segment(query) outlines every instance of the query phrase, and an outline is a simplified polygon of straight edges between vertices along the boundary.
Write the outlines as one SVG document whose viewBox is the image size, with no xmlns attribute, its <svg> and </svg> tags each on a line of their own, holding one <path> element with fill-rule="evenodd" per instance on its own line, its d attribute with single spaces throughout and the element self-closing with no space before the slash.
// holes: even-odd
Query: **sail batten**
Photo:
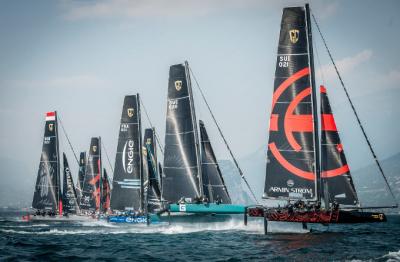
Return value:
<svg viewBox="0 0 400 262">
<path fill-rule="evenodd" d="M 143 196 L 143 168 L 142 149 L 141 126 L 141 122 L 139 98 L 139 94 L 135 95 L 125 96 L 124 101 L 121 118 L 118 142 L 113 179 L 113 188 L 111 194 L 111 199 L 110 206 L 113 211 L 135 211 L 142 212 L 144 207 Z"/>
</svg>

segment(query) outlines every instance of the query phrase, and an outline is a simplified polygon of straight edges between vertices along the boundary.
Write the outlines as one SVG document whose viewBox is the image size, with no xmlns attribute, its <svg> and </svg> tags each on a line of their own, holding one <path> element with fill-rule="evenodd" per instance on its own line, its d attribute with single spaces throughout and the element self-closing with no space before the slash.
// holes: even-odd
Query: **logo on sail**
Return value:
<svg viewBox="0 0 400 262">
<path fill-rule="evenodd" d="M 95 152 L 97 151 L 97 146 L 95 145 L 92 146 L 92 151 Z"/>
<path fill-rule="evenodd" d="M 130 174 L 133 172 L 134 150 L 134 141 L 132 140 L 127 140 L 124 146 L 122 154 L 122 160 L 123 168 L 125 172 Z M 127 160 L 126 158 L 127 156 Z"/>
<path fill-rule="evenodd" d="M 296 43 L 298 42 L 299 38 L 299 30 L 295 29 L 293 29 L 289 31 L 289 34 L 291 43 L 295 44 Z"/>
<path fill-rule="evenodd" d="M 54 128 L 54 124 L 52 123 L 51 122 L 48 126 L 49 131 L 51 131 L 52 132 Z"/>
<path fill-rule="evenodd" d="M 177 80 L 176 82 L 175 80 L 175 87 L 177 91 L 180 91 L 182 87 L 182 81 L 181 80 Z"/>
<path fill-rule="evenodd" d="M 147 138 L 146 143 L 146 144 L 150 145 L 151 143 L 151 138 Z"/>
<path fill-rule="evenodd" d="M 128 107 L 127 112 L 128 117 L 130 117 L 130 118 L 134 116 L 134 108 L 129 108 Z"/>
</svg>

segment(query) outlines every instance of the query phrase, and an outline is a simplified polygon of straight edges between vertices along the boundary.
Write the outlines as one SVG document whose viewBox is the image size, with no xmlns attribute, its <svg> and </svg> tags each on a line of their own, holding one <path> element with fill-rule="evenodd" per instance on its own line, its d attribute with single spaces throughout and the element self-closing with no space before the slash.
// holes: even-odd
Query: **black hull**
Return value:
<svg viewBox="0 0 400 262">
<path fill-rule="evenodd" d="M 305 223 L 338 224 L 368 223 L 385 222 L 387 221 L 386 215 L 384 213 L 376 212 L 367 212 L 356 210 L 315 210 L 311 211 L 307 210 L 290 210 L 286 208 L 276 209 L 272 209 L 260 207 L 254 207 L 252 208 L 248 208 L 248 215 L 255 217 L 263 217 L 268 221 L 291 222 Z"/>
</svg>

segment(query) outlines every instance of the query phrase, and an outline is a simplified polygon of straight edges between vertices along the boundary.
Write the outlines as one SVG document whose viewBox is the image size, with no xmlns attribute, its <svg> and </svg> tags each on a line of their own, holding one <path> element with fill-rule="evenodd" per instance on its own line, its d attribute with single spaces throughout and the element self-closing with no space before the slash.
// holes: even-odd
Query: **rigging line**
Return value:
<svg viewBox="0 0 400 262">
<path fill-rule="evenodd" d="M 241 177 L 244 181 L 252 196 L 257 204 L 259 204 L 259 203 L 253 191 L 243 173 L 236 159 L 233 154 L 232 150 L 231 150 L 227 141 L 224 136 L 220 127 L 214 115 L 211 110 L 211 109 L 199 84 L 190 66 L 189 68 L 190 72 L 192 75 L 197 87 L 198 88 L 203 99 L 207 107 L 220 134 L 233 160 L 235 165 L 238 170 Z"/>
<path fill-rule="evenodd" d="M 104 149 L 108 163 L 112 172 L 113 174 L 114 172 L 113 167 L 112 167 L 110 159 L 106 148 L 104 143 L 101 141 L 102 148 L 104 148 Z"/>
<path fill-rule="evenodd" d="M 151 127 L 155 127 L 154 126 L 151 121 L 146 108 L 143 101 L 142 97 L 140 97 L 140 100 L 139 98 L 141 104 L 143 108 L 147 119 Z M 158 146 L 162 154 L 164 155 L 163 146 L 160 141 L 158 133 L 155 128 L 154 131 Z"/>
<path fill-rule="evenodd" d="M 67 140 L 72 151 L 76 161 L 79 167 L 79 161 L 77 157 L 73 147 L 68 136 L 64 127 L 61 120 L 60 116 L 59 115 L 57 116 L 61 126 L 64 134 Z"/>
<path fill-rule="evenodd" d="M 328 47 L 325 39 L 322 33 L 315 17 L 313 13 L 312 16 L 317 28 L 325 47 L 332 63 L 334 67 L 336 73 L 342 86 L 348 100 L 362 132 L 373 157 L 378 168 L 383 178 L 395 203 L 396 204 L 391 207 L 397 208 L 398 204 L 395 196 L 390 186 L 387 178 L 383 171 L 382 167 L 369 139 L 358 115 L 354 106 L 341 76 L 335 63 L 331 53 Z"/>
</svg>

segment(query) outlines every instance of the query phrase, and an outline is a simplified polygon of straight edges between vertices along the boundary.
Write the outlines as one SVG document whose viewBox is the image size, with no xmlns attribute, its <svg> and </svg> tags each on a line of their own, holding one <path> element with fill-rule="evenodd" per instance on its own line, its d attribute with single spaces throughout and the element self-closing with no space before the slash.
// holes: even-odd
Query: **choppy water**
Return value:
<svg viewBox="0 0 400 262">
<path fill-rule="evenodd" d="M 264 236 L 262 220 L 250 220 L 247 228 L 239 219 L 216 224 L 155 226 L 148 227 L 144 226 L 111 225 L 105 222 L 47 223 L 31 223 L 19 221 L 19 213 L 0 213 L 0 261 L 9 260 L 35 260 L 39 261 L 60 260 L 74 261 L 79 260 L 113 261 L 117 259 L 123 260 L 158 261 L 187 261 L 202 260 L 206 261 L 273 260 L 300 260 L 304 261 L 359 260 L 400 261 L 400 216 L 390 216 L 388 223 L 376 224 L 329 226 L 331 227 L 313 226 L 312 233 L 302 230 L 300 226 L 280 223 L 270 223 L 270 229 L 274 233 Z"/>
</svg>

